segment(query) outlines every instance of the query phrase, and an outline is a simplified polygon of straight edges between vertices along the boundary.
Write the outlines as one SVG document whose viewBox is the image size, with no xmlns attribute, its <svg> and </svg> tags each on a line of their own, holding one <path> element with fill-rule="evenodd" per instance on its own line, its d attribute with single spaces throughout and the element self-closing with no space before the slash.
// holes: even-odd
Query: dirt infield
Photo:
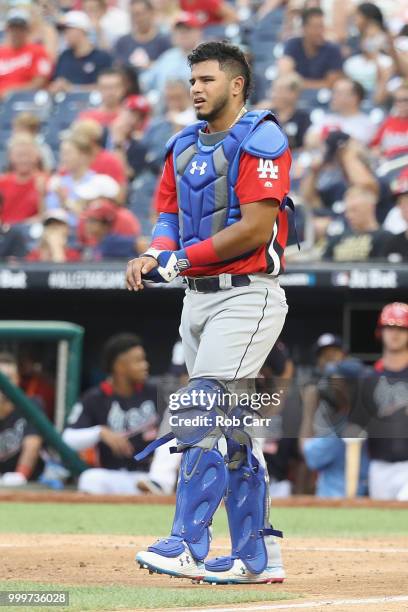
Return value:
<svg viewBox="0 0 408 612">
<path fill-rule="evenodd" d="M 408 537 L 352 539 L 319 538 L 315 539 L 292 538 L 282 543 L 288 578 L 284 585 L 247 585 L 247 589 L 282 589 L 302 596 L 291 603 L 321 602 L 322 606 L 316 609 L 327 609 L 327 600 L 357 600 L 361 598 L 380 598 L 384 596 L 401 596 L 407 594 Z M 2 569 L 5 579 L 72 585 L 105 585 L 150 586 L 157 589 L 167 586 L 183 589 L 234 588 L 221 586 L 193 585 L 187 580 L 172 580 L 163 576 L 150 575 L 137 567 L 134 561 L 135 552 L 151 543 L 152 538 L 147 536 L 140 537 L 99 535 L 41 535 L 0 534 Z M 360 605 L 356 609 L 379 612 L 408 610 L 408 601 L 391 601 Z M 213 553 L 219 555 L 227 552 L 228 543 L 226 539 L 216 539 L 213 544 Z M 252 609 L 273 610 L 278 604 L 262 607 L 261 603 L 252 605 Z M 336 605 L 335 610 L 355 610 L 354 605 Z M 281 606 L 289 606 L 291 602 L 282 602 Z M 245 609 L 245 604 L 232 609 Z"/>
</svg>

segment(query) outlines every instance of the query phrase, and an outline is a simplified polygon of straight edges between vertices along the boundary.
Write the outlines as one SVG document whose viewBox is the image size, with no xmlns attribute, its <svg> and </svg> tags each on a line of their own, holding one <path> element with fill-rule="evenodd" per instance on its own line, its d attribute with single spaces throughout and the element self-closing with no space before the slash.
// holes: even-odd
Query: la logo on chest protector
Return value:
<svg viewBox="0 0 408 612">
<path fill-rule="evenodd" d="M 274 165 L 273 160 L 269 159 L 259 158 L 259 164 L 257 170 L 260 178 L 278 179 L 278 173 L 279 167 Z"/>
<path fill-rule="evenodd" d="M 200 176 L 204 175 L 207 167 L 208 166 L 207 162 L 204 161 L 201 165 L 202 166 L 198 165 L 197 161 L 193 161 L 192 164 L 192 166 L 190 170 L 190 174 L 194 175 L 197 170 L 199 170 L 200 174 Z"/>
</svg>

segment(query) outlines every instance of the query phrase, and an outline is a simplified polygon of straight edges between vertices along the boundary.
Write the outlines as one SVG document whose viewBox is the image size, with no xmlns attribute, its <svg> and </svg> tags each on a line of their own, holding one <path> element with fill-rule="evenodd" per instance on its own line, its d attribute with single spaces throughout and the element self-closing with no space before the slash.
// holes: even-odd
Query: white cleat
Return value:
<svg viewBox="0 0 408 612">
<path fill-rule="evenodd" d="M 209 569 L 206 565 L 206 574 L 204 578 L 204 582 L 214 585 L 219 584 L 227 584 L 278 583 L 282 583 L 286 577 L 285 572 L 282 566 L 267 566 L 264 571 L 258 574 L 251 573 L 240 559 L 235 559 L 230 569 L 227 569 L 223 571 L 215 571 L 213 568 Z"/>
<path fill-rule="evenodd" d="M 196 561 L 192 556 L 189 550 L 186 549 L 184 552 L 174 557 L 166 557 L 150 551 L 142 551 L 136 554 L 136 562 L 144 569 L 148 569 L 150 573 L 166 574 L 172 577 L 188 578 L 198 582 L 203 580 L 205 573 L 205 567 L 203 562 Z"/>
</svg>

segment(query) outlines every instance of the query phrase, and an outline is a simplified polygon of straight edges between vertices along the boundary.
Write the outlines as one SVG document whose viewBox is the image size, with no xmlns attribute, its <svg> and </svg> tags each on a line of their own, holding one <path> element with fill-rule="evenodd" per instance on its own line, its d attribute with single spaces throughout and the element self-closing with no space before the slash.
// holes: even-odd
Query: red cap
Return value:
<svg viewBox="0 0 408 612">
<path fill-rule="evenodd" d="M 108 200 L 101 199 L 91 204 L 85 211 L 85 219 L 92 219 L 100 221 L 104 221 L 110 223 L 114 223 L 117 217 L 117 210 L 115 206 Z"/>
<path fill-rule="evenodd" d="M 400 173 L 397 177 L 391 184 L 391 189 L 394 196 L 399 196 L 408 193 L 408 167 L 405 167 Z"/>
<path fill-rule="evenodd" d="M 404 303 L 395 302 L 387 305 L 384 307 L 380 314 L 378 322 L 378 328 L 381 328 L 389 326 L 405 328 L 408 329 L 408 304 Z"/>
<path fill-rule="evenodd" d="M 142 113 L 148 115 L 151 111 L 151 107 L 148 101 L 145 96 L 139 95 L 132 95 L 127 97 L 125 101 L 125 108 L 132 111 L 138 111 Z"/>
<path fill-rule="evenodd" d="M 202 24 L 198 18 L 196 17 L 194 13 L 186 12 L 180 12 L 176 17 L 174 22 L 174 26 L 184 26 L 187 28 L 193 28 L 200 29 L 202 28 Z"/>
</svg>

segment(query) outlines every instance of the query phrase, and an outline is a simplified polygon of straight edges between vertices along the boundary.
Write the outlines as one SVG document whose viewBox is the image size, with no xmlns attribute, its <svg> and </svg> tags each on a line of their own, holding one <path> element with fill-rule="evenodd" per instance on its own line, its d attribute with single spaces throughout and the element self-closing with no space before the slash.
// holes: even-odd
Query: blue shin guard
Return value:
<svg viewBox="0 0 408 612">
<path fill-rule="evenodd" d="M 177 490 L 175 516 L 170 537 L 160 540 L 148 548 L 148 551 L 167 557 L 174 557 L 184 552 L 186 543 L 194 559 L 201 561 L 208 555 L 210 540 L 210 527 L 214 515 L 225 492 L 227 481 L 227 470 L 222 454 L 216 449 L 209 450 L 194 446 L 183 451 L 183 453 Z"/>
<path fill-rule="evenodd" d="M 246 458 L 234 469 L 228 469 L 229 477 L 225 501 L 232 544 L 232 554 L 230 558 L 217 559 L 216 563 L 232 564 L 233 559 L 241 559 L 250 572 L 258 574 L 264 571 L 268 563 L 268 555 L 264 537 L 271 534 L 282 538 L 282 533 L 272 528 L 268 522 L 269 507 L 268 485 L 265 470 L 253 454 L 250 448 L 246 447 Z M 229 452 L 233 449 L 236 443 L 229 443 Z"/>
</svg>

